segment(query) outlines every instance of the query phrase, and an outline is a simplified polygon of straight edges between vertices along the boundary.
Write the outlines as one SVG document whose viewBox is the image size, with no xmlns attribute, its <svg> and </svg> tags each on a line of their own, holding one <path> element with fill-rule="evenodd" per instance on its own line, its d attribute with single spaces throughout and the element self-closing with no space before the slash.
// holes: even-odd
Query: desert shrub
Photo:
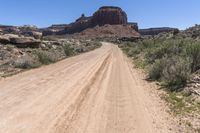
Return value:
<svg viewBox="0 0 200 133">
<path fill-rule="evenodd" d="M 157 60 L 160 59 L 166 56 L 168 57 L 172 57 L 178 55 L 184 56 L 186 49 L 185 51 L 186 47 L 186 42 L 184 40 L 178 39 L 165 39 L 167 40 L 163 40 L 155 41 L 155 46 L 148 49 L 146 51 L 145 57 L 150 64 L 154 63 L 156 59 Z"/>
<path fill-rule="evenodd" d="M 13 66 L 14 64 L 14 67 L 23 69 L 27 69 L 39 67 L 39 63 L 35 62 L 32 58 L 28 57 L 24 57 L 20 58 L 15 61 L 14 60 Z"/>
<path fill-rule="evenodd" d="M 99 41 L 96 40 L 91 42 L 92 44 L 93 46 L 94 44 L 94 48 L 97 48 L 102 46 L 102 43 Z"/>
<path fill-rule="evenodd" d="M 156 60 L 155 62 L 149 70 L 149 78 L 152 80 L 159 80 L 161 78 L 163 70 L 165 66 L 165 62 L 164 59 L 162 60 Z"/>
<path fill-rule="evenodd" d="M 187 46 L 187 53 L 191 59 L 192 61 L 191 66 L 192 72 L 194 72 L 198 70 L 199 68 L 200 70 L 200 42 L 199 41 L 194 43 L 193 43 Z"/>
<path fill-rule="evenodd" d="M 159 48 L 151 49 L 147 50 L 147 54 L 146 52 L 145 57 L 147 59 L 148 63 L 152 64 L 153 63 L 157 60 L 163 58 L 165 56 L 166 52 L 165 48 L 161 47 L 157 47 Z"/>
<path fill-rule="evenodd" d="M 127 52 L 128 57 L 134 57 L 134 56 L 137 52 L 136 53 L 134 52 L 138 49 L 129 49 Z"/>
<path fill-rule="evenodd" d="M 182 87 L 186 84 L 188 79 L 189 79 L 191 72 L 190 64 L 190 60 L 188 59 L 183 58 L 178 56 L 173 56 L 175 57 L 165 57 L 159 60 L 156 60 L 154 64 L 152 66 L 149 71 L 149 78 L 153 80 L 160 80 L 162 83 L 162 85 L 170 89 L 171 90 L 176 90 Z"/>
<path fill-rule="evenodd" d="M 193 39 L 174 36 L 175 37 L 165 38 L 149 38 L 137 41 L 136 43 L 127 43 L 126 41 L 126 45 L 122 48 L 128 56 L 137 58 L 132 58 L 135 60 L 135 64 L 145 61 L 145 67 L 143 68 L 148 68 L 148 73 L 149 79 L 153 80 L 157 80 L 161 82 L 163 86 L 170 89 L 171 90 L 178 90 L 182 87 L 184 87 L 190 77 L 191 74 L 199 69 L 200 69 L 200 41 L 196 41 Z"/>
<path fill-rule="evenodd" d="M 48 65 L 46 64 L 54 63 L 56 60 L 54 56 L 54 55 L 44 51 L 40 51 L 36 52 L 36 55 L 40 63 L 43 64 Z"/>
<path fill-rule="evenodd" d="M 66 56 L 72 56 L 74 53 L 74 49 L 69 46 L 70 45 L 65 45 L 64 48 L 64 52 Z"/>
<path fill-rule="evenodd" d="M 164 84 L 163 84 L 172 90 L 176 90 L 185 86 L 189 78 L 191 73 L 190 60 L 188 59 L 176 56 L 175 57 L 167 58 L 169 59 L 165 60 L 165 65 L 162 72 L 162 80 Z"/>
</svg>

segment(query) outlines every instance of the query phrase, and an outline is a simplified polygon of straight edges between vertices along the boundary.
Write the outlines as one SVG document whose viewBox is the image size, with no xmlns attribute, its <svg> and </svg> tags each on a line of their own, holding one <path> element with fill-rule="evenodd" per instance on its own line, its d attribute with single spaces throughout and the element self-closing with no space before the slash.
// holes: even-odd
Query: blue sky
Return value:
<svg viewBox="0 0 200 133">
<path fill-rule="evenodd" d="M 138 22 L 140 28 L 159 27 L 165 26 L 172 27 L 176 27 L 182 29 L 192 26 L 195 24 L 200 24 L 200 0 L 0 0 L 0 24 L 13 25 L 21 25 L 28 24 L 35 25 L 39 27 L 46 27 L 52 24 L 70 23 L 79 17 L 83 12 L 87 16 L 91 15 L 100 7 L 106 5 L 118 6 L 125 10 L 128 16 L 130 22 Z"/>
</svg>

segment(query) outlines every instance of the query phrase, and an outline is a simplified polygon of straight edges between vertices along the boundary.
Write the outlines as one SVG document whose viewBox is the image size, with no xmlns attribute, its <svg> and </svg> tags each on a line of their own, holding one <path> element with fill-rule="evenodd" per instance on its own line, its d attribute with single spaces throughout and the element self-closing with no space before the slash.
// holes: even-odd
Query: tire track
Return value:
<svg viewBox="0 0 200 133">
<path fill-rule="evenodd" d="M 28 71 L 0 81 L 0 133 L 169 133 L 174 131 L 172 130 L 168 130 L 169 125 L 166 119 L 168 116 L 162 111 L 158 99 L 152 98 L 149 93 L 148 89 L 152 89 L 146 82 L 142 80 L 142 76 L 135 71 L 137 70 L 132 71 L 127 60 L 120 49 L 115 45 L 108 43 L 103 43 L 103 46 L 97 50 L 73 57 L 54 64 L 37 69 Z"/>
</svg>

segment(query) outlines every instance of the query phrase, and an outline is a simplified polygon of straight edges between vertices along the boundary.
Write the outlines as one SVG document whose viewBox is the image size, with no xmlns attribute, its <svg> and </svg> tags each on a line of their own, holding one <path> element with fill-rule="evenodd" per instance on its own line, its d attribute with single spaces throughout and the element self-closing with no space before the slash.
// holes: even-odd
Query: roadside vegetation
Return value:
<svg viewBox="0 0 200 133">
<path fill-rule="evenodd" d="M 148 76 L 149 80 L 155 80 L 160 82 L 162 86 L 172 91 L 178 91 L 184 88 L 184 87 L 187 83 L 193 73 L 197 72 L 200 68 L 200 41 L 190 39 L 186 38 L 178 38 L 162 39 L 158 38 L 156 39 L 147 39 L 141 40 L 137 42 L 126 42 L 122 48 L 124 51 L 128 56 L 133 58 L 135 62 L 137 67 L 143 68 L 148 72 Z"/>
<path fill-rule="evenodd" d="M 20 49 L 15 47 L 11 45 L 0 45 L 0 54 L 2 54 L 2 59 L 0 57 L 0 61 L 3 60 L 0 63 L 0 77 L 6 77 L 11 76 L 20 72 L 26 70 L 34 68 L 37 68 L 43 65 L 48 65 L 52 63 L 54 63 L 67 58 L 73 56 L 99 48 L 102 44 L 98 41 L 94 40 L 63 40 L 59 41 L 58 39 L 54 38 L 54 40 L 46 40 L 41 44 L 40 48 L 33 48 L 35 49 L 29 48 L 22 48 Z"/>
<path fill-rule="evenodd" d="M 187 37 L 183 37 L 176 35 L 169 37 L 152 37 L 139 40 L 135 42 L 123 42 L 123 44 L 119 45 L 128 56 L 133 59 L 134 65 L 139 68 L 144 69 L 147 74 L 147 80 L 151 82 L 152 81 L 156 81 L 160 86 L 160 88 L 166 90 L 166 93 L 162 97 L 166 102 L 169 106 L 172 114 L 184 117 L 186 121 L 182 121 L 179 123 L 183 123 L 193 130 L 199 133 L 198 124 L 194 127 L 192 121 L 196 119 L 200 119 L 200 100 L 199 96 L 195 95 L 192 87 L 187 87 L 193 82 L 192 80 L 195 75 L 199 75 L 200 69 L 200 40 Z"/>
</svg>

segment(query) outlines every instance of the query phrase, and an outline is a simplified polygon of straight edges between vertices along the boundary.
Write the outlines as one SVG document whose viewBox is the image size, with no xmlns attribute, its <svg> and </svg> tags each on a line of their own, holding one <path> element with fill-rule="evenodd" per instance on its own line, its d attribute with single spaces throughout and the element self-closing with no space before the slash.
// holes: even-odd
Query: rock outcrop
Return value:
<svg viewBox="0 0 200 133">
<path fill-rule="evenodd" d="M 10 26 L 2 25 L 1 24 L 0 29 L 1 34 L 9 34 L 22 35 L 28 37 L 34 37 L 36 39 L 41 39 L 42 37 L 42 32 L 40 32 L 40 31 L 37 27 L 31 26 L 25 25 L 27 26 L 19 26 L 21 27 L 15 26 Z"/>
<path fill-rule="evenodd" d="M 200 25 L 196 25 L 198 24 L 194 25 L 196 26 L 190 27 L 181 33 L 182 36 L 186 37 L 190 37 L 195 39 L 199 38 L 197 39 L 200 39 Z"/>
<path fill-rule="evenodd" d="M 74 22 L 70 24 L 66 25 L 62 25 L 57 27 L 56 28 L 52 26 L 46 29 L 43 29 L 43 34 L 44 36 L 49 35 L 56 35 L 71 34 L 78 33 L 83 31 L 89 28 L 93 28 L 96 26 L 103 26 L 107 24 L 112 25 L 130 25 L 133 29 L 134 30 L 138 31 L 138 27 L 137 23 L 128 23 L 127 20 L 127 15 L 121 8 L 117 7 L 107 6 L 103 6 L 105 7 L 102 7 L 97 11 L 92 15 L 94 16 L 86 17 L 83 13 L 80 18 L 79 18 Z"/>
<path fill-rule="evenodd" d="M 98 39 L 104 38 L 102 39 L 108 38 L 119 39 L 119 40 L 128 38 L 132 40 L 134 40 L 140 38 L 140 34 L 133 29 L 131 25 L 111 25 L 107 24 L 103 26 L 97 26 L 92 28 L 88 28 L 85 30 L 81 32 L 69 35 L 70 36 L 75 39 L 77 38 L 86 39 L 91 39 L 100 38 Z"/>
<path fill-rule="evenodd" d="M 165 33 L 163 32 L 167 33 L 172 32 L 175 34 L 177 34 L 179 31 L 180 30 L 176 28 L 162 27 L 160 28 L 154 28 L 144 29 L 140 29 L 139 32 L 142 36 L 150 35 L 151 36 L 157 35 L 161 33 Z"/>
<path fill-rule="evenodd" d="M 11 44 L 15 45 L 20 48 L 28 48 L 26 47 L 35 48 L 39 48 L 41 41 L 32 37 L 18 36 L 19 35 L 10 34 L 6 34 L 4 35 L 0 35 L 0 43 L 5 44 Z"/>
<path fill-rule="evenodd" d="M 14 26 L 2 25 L 0 25 L 1 32 L 4 34 L 19 34 L 20 31 L 18 27 Z"/>
<path fill-rule="evenodd" d="M 55 35 L 63 31 L 64 31 L 64 29 L 69 25 L 67 24 L 60 24 L 56 25 L 53 25 L 47 28 L 43 28 L 39 30 L 42 32 L 43 36 L 51 35 Z"/>
<path fill-rule="evenodd" d="M 102 26 L 106 24 L 114 25 L 127 24 L 127 15 L 121 8 L 117 7 L 105 6 L 106 7 L 101 7 L 98 11 L 93 14 L 91 21 L 92 25 L 95 26 L 97 25 Z"/>
</svg>

